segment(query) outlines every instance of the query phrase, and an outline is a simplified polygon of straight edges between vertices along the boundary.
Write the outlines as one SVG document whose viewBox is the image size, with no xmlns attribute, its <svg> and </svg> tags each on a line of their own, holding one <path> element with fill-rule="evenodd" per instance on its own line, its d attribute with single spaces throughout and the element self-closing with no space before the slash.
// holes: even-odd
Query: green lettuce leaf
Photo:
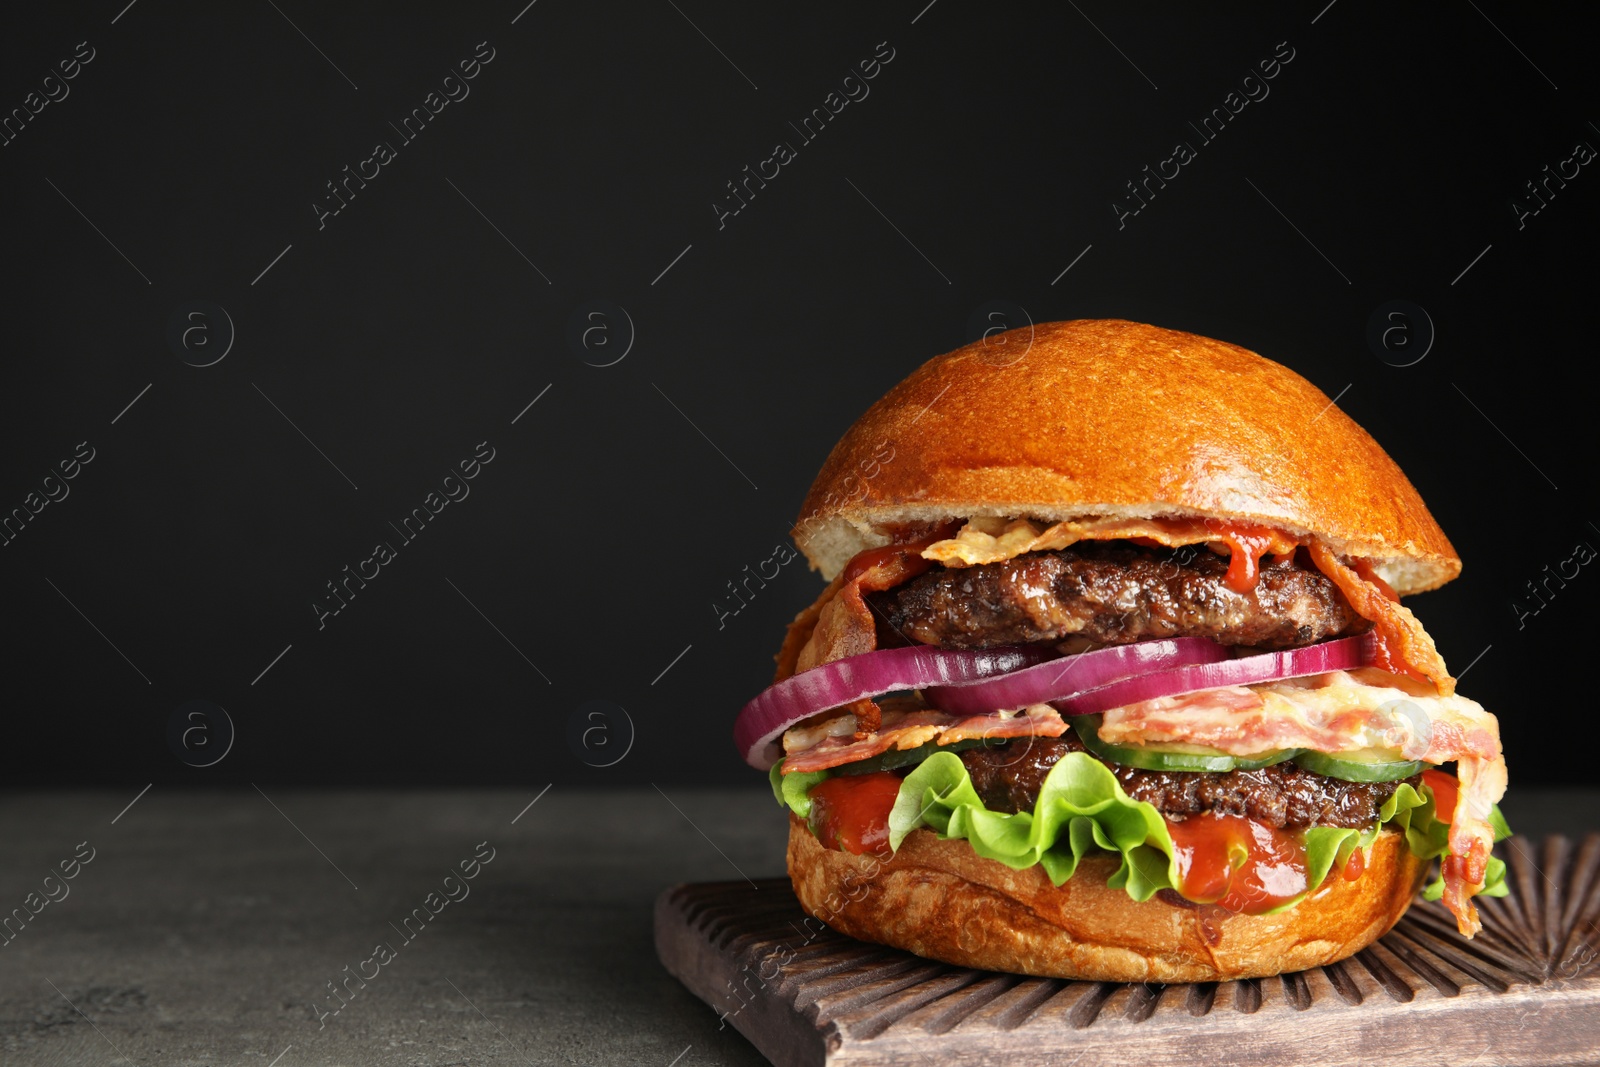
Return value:
<svg viewBox="0 0 1600 1067">
<path fill-rule="evenodd" d="M 1057 886 L 1071 877 L 1082 857 L 1096 852 L 1119 853 L 1122 862 L 1107 884 L 1124 890 L 1135 900 L 1146 901 L 1161 889 L 1175 887 L 1179 875 L 1167 823 L 1153 805 L 1128 797 L 1109 768 L 1085 752 L 1068 753 L 1046 775 L 1033 812 L 1005 813 L 989 811 L 978 796 L 962 761 L 951 752 L 936 752 L 904 778 L 889 818 L 890 846 L 897 850 L 910 831 L 925 826 L 947 839 L 966 839 L 977 854 L 1020 870 L 1038 864 Z M 1402 783 L 1379 811 L 1379 823 L 1366 830 L 1330 827 L 1310 827 L 1304 836 L 1307 858 L 1307 894 L 1320 886 L 1330 872 L 1341 868 L 1356 848 L 1369 848 L 1384 825 L 1404 832 L 1409 850 L 1426 861 L 1448 854 L 1448 825 L 1435 817 L 1432 791 Z M 774 796 L 803 819 L 810 815 L 810 788 L 829 776 L 828 771 L 782 775 L 781 762 L 770 771 Z M 1505 896 L 1504 862 L 1490 857 L 1483 895 Z M 1490 816 L 1499 841 L 1510 833 L 1497 807 Z M 1431 901 L 1442 895 L 1442 880 L 1436 880 L 1423 893 Z M 1283 910 L 1303 899 L 1303 893 L 1273 910 Z"/>
<path fill-rule="evenodd" d="M 1141 901 L 1176 883 L 1173 847 L 1164 819 L 1152 805 L 1129 798 L 1107 766 L 1084 753 L 1068 753 L 1046 775 L 1034 811 L 1012 814 L 989 811 L 978 797 L 962 760 L 949 752 L 931 755 L 905 779 L 889 818 L 891 848 L 896 848 L 912 830 L 925 824 L 946 838 L 966 838 L 978 854 L 1021 870 L 1038 863 L 1057 886 L 1072 876 L 1082 856 L 1096 851 L 1119 852 L 1123 862 L 1108 883 Z"/>
<path fill-rule="evenodd" d="M 780 759 L 769 771 L 769 781 L 778 803 L 787 806 L 801 819 L 809 818 L 811 807 L 809 792 L 814 786 L 830 776 L 828 771 L 805 772 L 783 775 L 781 771 L 783 761 Z"/>
</svg>

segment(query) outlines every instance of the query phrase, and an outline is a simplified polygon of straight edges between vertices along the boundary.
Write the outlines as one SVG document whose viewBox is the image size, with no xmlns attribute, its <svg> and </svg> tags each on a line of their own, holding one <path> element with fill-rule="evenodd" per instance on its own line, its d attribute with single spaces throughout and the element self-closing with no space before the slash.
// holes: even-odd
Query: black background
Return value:
<svg viewBox="0 0 1600 1067">
<path fill-rule="evenodd" d="M 110 3 L 11 13 L 0 41 L 0 107 L 8 113 L 84 40 L 96 58 L 0 152 L 6 286 L 0 509 L 16 508 L 84 440 L 96 458 L 1 551 L 8 784 L 191 782 L 470 784 L 754 782 L 729 743 L 734 713 L 767 682 L 785 621 L 821 588 L 798 561 L 719 628 L 725 584 L 773 553 L 829 446 L 862 410 L 921 361 L 970 340 L 969 318 L 991 300 L 1017 318 L 1127 317 L 1235 341 L 1294 367 L 1369 429 L 1407 471 L 1466 560 L 1462 579 L 1412 602 L 1470 694 L 1501 717 L 1515 784 L 1590 781 L 1587 602 L 1600 583 L 1587 567 L 1520 626 L 1511 601 L 1582 541 L 1600 545 L 1592 499 L 1596 168 L 1589 165 L 1519 230 L 1512 199 L 1581 141 L 1596 145 L 1591 26 L 1498 3 L 1400 6 L 1345 0 L 1209 12 L 1089 3 L 1006 9 L 944 2 L 761 8 L 729 3 L 414 5 Z M 312 604 L 484 440 L 495 460 L 322 630 Z M 168 718 L 192 698 L 220 704 L 238 729 L 226 759 L 197 770 L 168 750 Z M 1366 344 L 1368 316 L 1395 298 L 1425 307 L 1438 336 L 1420 364 L 1392 367 Z M 167 341 L 173 312 L 195 299 L 224 307 L 237 336 L 222 362 L 194 368 Z M 1295 57 L 1210 145 L 1188 129 L 1283 43 Z M 390 129 L 482 43 L 495 57 L 411 144 Z M 895 56 L 811 144 L 790 129 L 882 43 Z M 1183 139 L 1200 155 L 1120 230 L 1111 203 Z M 381 139 L 398 157 L 320 229 L 314 204 Z M 713 204 L 782 140 L 799 156 L 720 229 Z M 627 309 L 635 343 L 616 364 L 626 328 L 613 312 L 605 350 L 568 342 L 574 311 L 602 298 Z"/>
</svg>

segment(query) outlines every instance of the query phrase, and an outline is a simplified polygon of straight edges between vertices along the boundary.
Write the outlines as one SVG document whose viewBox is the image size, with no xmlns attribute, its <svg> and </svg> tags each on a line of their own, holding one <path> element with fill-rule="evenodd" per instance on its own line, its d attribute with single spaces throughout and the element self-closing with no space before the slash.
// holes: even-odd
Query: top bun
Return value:
<svg viewBox="0 0 1600 1067">
<path fill-rule="evenodd" d="M 1208 517 L 1270 525 L 1302 538 L 1315 536 L 1341 556 L 1366 560 L 1401 595 L 1435 588 L 1460 574 L 1461 560 L 1409 481 L 1385 451 L 1321 391 L 1291 370 L 1234 344 L 1124 320 L 1077 320 L 1028 326 L 961 348 L 925 363 L 869 409 L 834 447 L 806 498 L 795 538 L 812 565 L 831 580 L 859 551 L 890 543 L 897 527 L 990 515 L 1052 522 L 1088 518 Z"/>
</svg>

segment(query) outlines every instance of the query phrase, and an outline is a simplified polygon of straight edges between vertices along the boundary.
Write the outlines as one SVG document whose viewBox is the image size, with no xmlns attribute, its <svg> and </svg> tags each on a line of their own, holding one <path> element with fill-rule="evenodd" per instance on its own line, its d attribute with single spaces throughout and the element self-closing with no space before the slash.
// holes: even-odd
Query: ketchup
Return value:
<svg viewBox="0 0 1600 1067">
<path fill-rule="evenodd" d="M 1179 872 L 1178 892 L 1186 899 L 1232 912 L 1259 915 L 1307 891 L 1306 853 L 1301 835 L 1276 829 L 1241 816 L 1216 815 L 1210 812 L 1168 824 Z"/>
<path fill-rule="evenodd" d="M 1365 852 L 1358 847 L 1353 850 L 1343 870 L 1343 877 L 1347 880 L 1356 880 L 1364 873 L 1366 862 Z"/>
<path fill-rule="evenodd" d="M 888 817 L 898 795 L 901 779 L 892 773 L 881 771 L 862 775 L 839 775 L 825 779 L 810 791 L 811 808 L 808 823 L 823 847 L 858 854 L 872 853 L 884 856 L 890 855 Z"/>
<path fill-rule="evenodd" d="M 1218 528 L 1219 539 L 1229 545 L 1230 553 L 1229 565 L 1223 582 L 1236 592 L 1247 593 L 1255 589 L 1260 577 L 1260 561 L 1277 538 L 1273 531 L 1265 527 L 1240 524 L 1229 524 Z"/>
<path fill-rule="evenodd" d="M 1457 799 L 1459 781 L 1454 775 L 1431 767 L 1422 772 L 1423 783 L 1429 787 L 1435 798 L 1435 817 L 1441 821 L 1448 822 L 1452 821 Z"/>
<path fill-rule="evenodd" d="M 933 565 L 932 561 L 923 559 L 920 554 L 932 545 L 951 536 L 957 528 L 957 524 L 949 523 L 941 527 L 931 535 L 912 541 L 895 543 L 878 548 L 865 550 L 855 555 L 846 565 L 842 573 L 842 583 L 847 586 L 857 581 L 875 567 L 892 561 L 900 556 L 904 557 L 901 567 L 902 576 L 896 581 L 905 581 L 927 570 Z"/>
</svg>

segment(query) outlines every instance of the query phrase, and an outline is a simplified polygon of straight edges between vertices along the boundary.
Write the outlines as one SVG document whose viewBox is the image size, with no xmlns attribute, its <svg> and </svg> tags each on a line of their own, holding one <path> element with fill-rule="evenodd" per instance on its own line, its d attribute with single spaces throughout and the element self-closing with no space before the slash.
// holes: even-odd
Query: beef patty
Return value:
<svg viewBox="0 0 1600 1067">
<path fill-rule="evenodd" d="M 1168 772 L 1144 770 L 1101 760 L 1116 776 L 1125 792 L 1134 799 L 1148 802 L 1173 821 L 1209 811 L 1224 815 L 1239 815 L 1279 829 L 1298 830 L 1313 826 L 1365 828 L 1377 822 L 1378 812 L 1401 782 L 1355 783 L 1312 773 L 1297 766 L 1292 760 L 1255 770 L 1223 772 Z M 1001 812 L 1032 811 L 1045 775 L 1066 753 L 1085 750 L 1078 738 L 1070 733 L 1058 739 L 1029 738 L 959 752 L 979 796 L 990 810 Z M 1403 780 L 1416 788 L 1421 775 Z"/>
<path fill-rule="evenodd" d="M 1368 629 L 1371 624 L 1356 614 L 1332 581 L 1313 567 L 1293 559 L 1263 563 L 1257 588 L 1242 594 L 1223 582 L 1229 560 L 1197 545 L 1181 549 L 1143 548 L 1126 542 L 1083 542 L 1061 550 L 1028 553 L 1002 562 L 962 568 L 938 568 L 903 585 L 868 597 L 876 616 L 908 641 L 964 649 L 1057 640 L 1077 634 L 1097 643 L 1120 644 L 1155 638 L 1202 635 L 1226 644 L 1275 649 L 1301 646 Z"/>
</svg>

